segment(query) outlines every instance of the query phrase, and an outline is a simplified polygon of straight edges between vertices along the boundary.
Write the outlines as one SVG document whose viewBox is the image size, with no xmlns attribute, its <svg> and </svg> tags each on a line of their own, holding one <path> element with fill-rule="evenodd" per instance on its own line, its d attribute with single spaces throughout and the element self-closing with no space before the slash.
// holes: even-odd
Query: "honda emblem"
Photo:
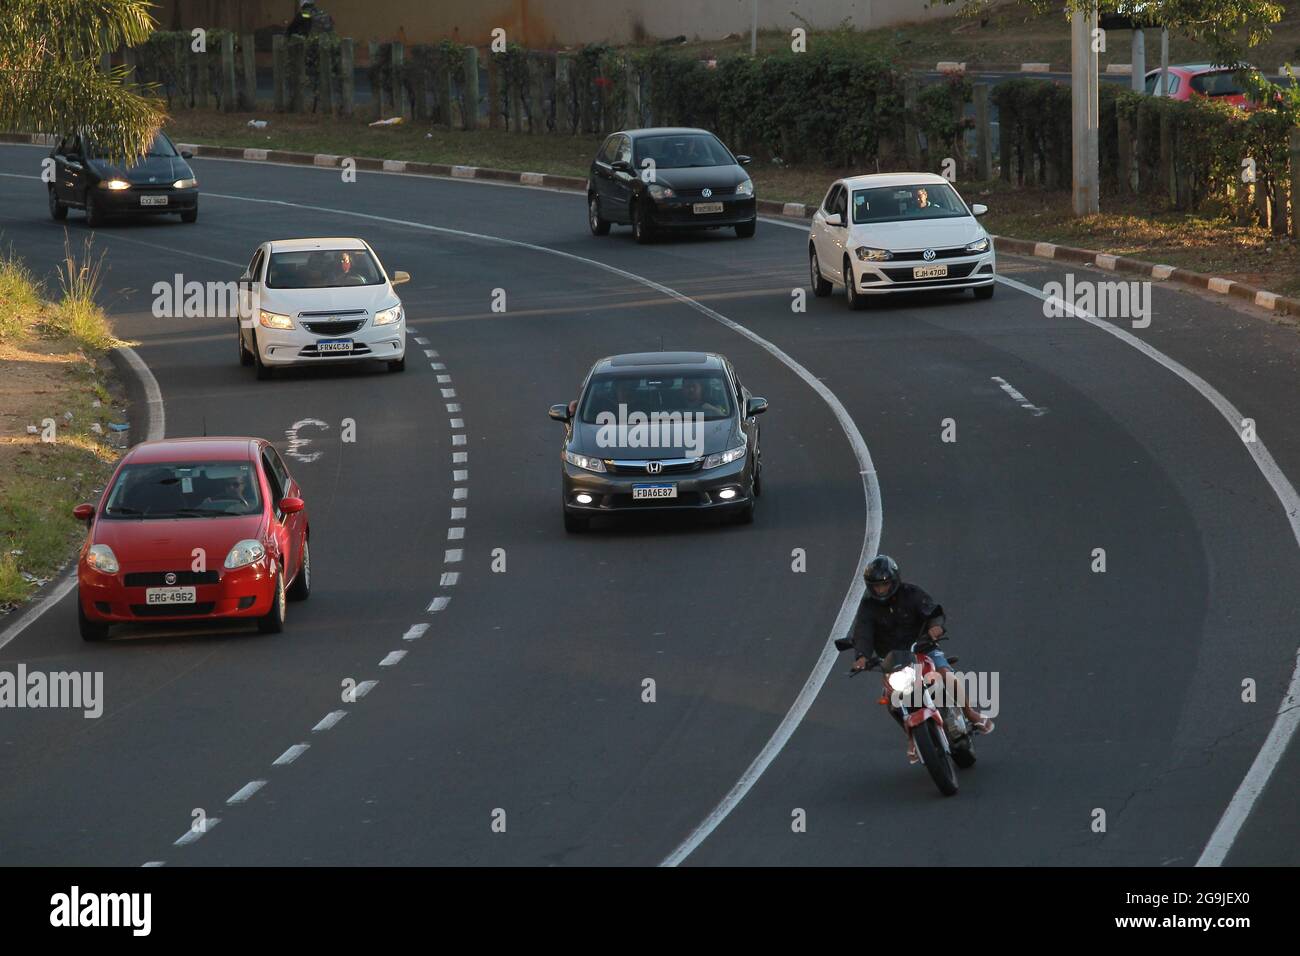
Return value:
<svg viewBox="0 0 1300 956">
<path fill-rule="evenodd" d="M 662 463 L 659 461 L 649 461 L 646 465 L 646 469 L 649 474 L 659 474 L 662 470 Z"/>
</svg>

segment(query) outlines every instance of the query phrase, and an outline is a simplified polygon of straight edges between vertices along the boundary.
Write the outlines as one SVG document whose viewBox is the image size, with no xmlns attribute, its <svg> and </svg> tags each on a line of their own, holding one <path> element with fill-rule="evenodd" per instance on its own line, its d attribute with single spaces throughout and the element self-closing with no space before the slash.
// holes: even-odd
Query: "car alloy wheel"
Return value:
<svg viewBox="0 0 1300 956">
<path fill-rule="evenodd" d="M 846 258 L 843 265 L 845 280 L 846 300 L 851 310 L 862 310 L 867 307 L 868 298 L 856 289 L 856 281 L 850 261 Z"/>
<path fill-rule="evenodd" d="M 266 615 L 258 619 L 258 630 L 262 633 L 278 633 L 283 630 L 286 614 L 286 591 L 281 573 L 277 571 L 275 578 L 275 591 L 272 604 Z"/>
<path fill-rule="evenodd" d="M 66 219 L 67 215 L 67 206 L 58 200 L 55 188 L 51 185 L 48 189 L 49 208 L 52 218 L 60 221 Z"/>
<path fill-rule="evenodd" d="M 815 297 L 825 297 L 830 295 L 832 291 L 832 283 L 824 278 L 821 273 L 819 261 L 815 249 L 810 248 L 809 255 L 811 287 Z"/>
<path fill-rule="evenodd" d="M 600 216 L 599 211 L 598 197 L 593 193 L 589 198 L 589 226 L 592 233 L 597 236 L 603 236 L 609 234 L 611 223 Z"/>
<path fill-rule="evenodd" d="M 311 587 L 311 566 L 309 541 L 304 539 L 302 547 L 302 565 L 297 576 L 288 590 L 287 595 L 290 600 L 301 601 L 309 598 Z"/>
<path fill-rule="evenodd" d="M 95 199 L 93 192 L 88 190 L 86 195 L 85 210 L 85 219 L 87 226 L 94 228 L 100 226 L 103 222 L 103 217 L 98 203 Z"/>
</svg>

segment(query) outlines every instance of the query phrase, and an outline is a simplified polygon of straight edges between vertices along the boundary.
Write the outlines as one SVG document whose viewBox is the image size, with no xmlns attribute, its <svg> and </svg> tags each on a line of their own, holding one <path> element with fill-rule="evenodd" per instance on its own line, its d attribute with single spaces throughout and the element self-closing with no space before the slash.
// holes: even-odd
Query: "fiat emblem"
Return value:
<svg viewBox="0 0 1300 956">
<path fill-rule="evenodd" d="M 167 572 L 164 576 L 164 580 L 167 585 L 175 585 L 177 581 L 177 575 L 173 572 Z"/>
<path fill-rule="evenodd" d="M 705 187 L 701 193 L 702 197 L 707 198 L 711 197 L 712 193 L 712 189 Z"/>
<path fill-rule="evenodd" d="M 926 248 L 923 252 L 922 256 L 925 261 L 930 261 L 935 260 L 936 254 L 933 248 Z"/>
<path fill-rule="evenodd" d="M 659 461 L 649 461 L 646 465 L 646 469 L 649 474 L 657 474 L 661 473 L 662 467 L 662 463 Z"/>
</svg>

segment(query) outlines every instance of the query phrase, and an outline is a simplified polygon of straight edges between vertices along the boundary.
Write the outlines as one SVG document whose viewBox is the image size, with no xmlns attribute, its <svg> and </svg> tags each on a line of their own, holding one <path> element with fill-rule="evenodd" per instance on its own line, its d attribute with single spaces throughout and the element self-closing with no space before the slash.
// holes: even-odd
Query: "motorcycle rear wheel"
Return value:
<svg viewBox="0 0 1300 956">
<path fill-rule="evenodd" d="M 956 771 L 951 758 L 944 748 L 935 722 L 927 719 L 921 726 L 913 729 L 913 739 L 923 763 L 935 784 L 944 796 L 954 796 L 958 790 Z"/>
</svg>

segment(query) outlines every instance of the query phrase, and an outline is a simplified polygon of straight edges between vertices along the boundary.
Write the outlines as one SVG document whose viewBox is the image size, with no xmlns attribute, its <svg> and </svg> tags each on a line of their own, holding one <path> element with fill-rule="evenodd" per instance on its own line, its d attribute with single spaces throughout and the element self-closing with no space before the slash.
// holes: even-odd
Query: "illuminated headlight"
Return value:
<svg viewBox="0 0 1300 956">
<path fill-rule="evenodd" d="M 964 249 L 965 253 L 981 253 L 989 250 L 989 241 L 988 236 L 966 245 Z"/>
<path fill-rule="evenodd" d="M 603 461 L 597 458 L 580 455 L 567 450 L 564 451 L 564 460 L 569 463 L 585 470 L 602 473 L 606 471 Z"/>
<path fill-rule="evenodd" d="M 657 183 L 648 184 L 648 191 L 655 200 L 675 198 L 675 194 L 672 189 Z"/>
<path fill-rule="evenodd" d="M 580 504 L 587 505 L 593 503 L 593 496 L 587 493 L 580 493 L 575 496 L 575 501 Z"/>
<path fill-rule="evenodd" d="M 746 445 L 741 445 L 724 452 L 707 456 L 703 464 L 703 469 L 710 469 L 742 459 L 745 455 L 746 451 Z"/>
<path fill-rule="evenodd" d="M 384 325 L 393 324 L 401 321 L 404 315 L 401 303 L 395 306 L 376 313 L 374 319 L 374 325 Z"/>
<path fill-rule="evenodd" d="M 228 569 L 235 569 L 252 564 L 262 559 L 265 555 L 265 550 L 262 544 L 254 539 L 245 539 L 234 545 L 226 557 L 223 566 Z"/>
<path fill-rule="evenodd" d="M 259 321 L 262 326 L 275 329 L 290 330 L 294 328 L 293 320 L 288 316 L 278 314 L 259 309 Z"/>
<path fill-rule="evenodd" d="M 99 188 L 116 191 L 125 190 L 131 188 L 131 184 L 124 179 L 114 179 L 104 180 L 99 183 Z"/>
<path fill-rule="evenodd" d="M 911 692 L 915 685 L 916 673 L 915 668 L 909 666 L 889 674 L 887 679 L 891 689 L 900 694 L 907 694 Z"/>
<path fill-rule="evenodd" d="M 736 187 L 736 194 L 742 196 L 753 196 L 753 185 L 752 180 L 747 179 Z"/>
<path fill-rule="evenodd" d="M 91 546 L 87 553 L 86 562 L 88 566 L 104 574 L 115 574 L 120 570 L 120 565 L 111 548 L 107 545 L 100 544 Z"/>
<path fill-rule="evenodd" d="M 197 179 L 194 178 L 178 179 L 173 184 L 173 189 L 185 189 L 197 187 Z"/>
<path fill-rule="evenodd" d="M 855 248 L 855 253 L 859 261 L 886 261 L 893 259 L 893 254 L 889 250 L 863 246 Z"/>
</svg>

